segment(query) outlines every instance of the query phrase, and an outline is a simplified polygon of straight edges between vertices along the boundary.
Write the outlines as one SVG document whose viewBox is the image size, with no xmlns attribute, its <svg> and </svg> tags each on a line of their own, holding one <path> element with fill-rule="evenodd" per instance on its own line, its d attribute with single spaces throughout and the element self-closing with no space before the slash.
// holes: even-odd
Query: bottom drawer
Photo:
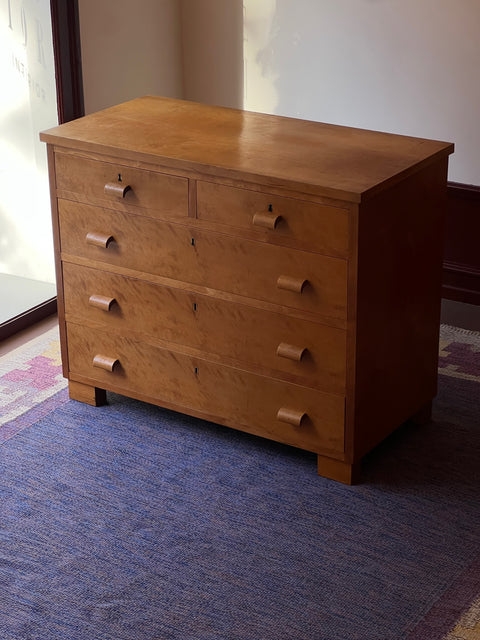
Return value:
<svg viewBox="0 0 480 640">
<path fill-rule="evenodd" d="M 74 324 L 67 324 L 69 375 L 101 388 L 136 397 L 141 397 L 159 405 L 163 404 L 180 411 L 200 413 L 210 420 L 280 442 L 318 453 L 329 452 L 344 452 L 344 397 L 288 383 L 159 348 L 124 337 L 120 338 L 101 331 L 96 331 Z"/>
</svg>

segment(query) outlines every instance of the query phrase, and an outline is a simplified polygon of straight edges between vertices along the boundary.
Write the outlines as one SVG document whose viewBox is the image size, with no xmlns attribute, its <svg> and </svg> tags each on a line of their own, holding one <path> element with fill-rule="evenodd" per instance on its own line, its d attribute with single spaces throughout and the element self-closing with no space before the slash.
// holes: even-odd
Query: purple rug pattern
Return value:
<svg viewBox="0 0 480 640">
<path fill-rule="evenodd" d="M 55 328 L 0 358 L 0 444 L 21 444 L 23 436 L 11 439 L 21 432 L 32 433 L 60 408 L 67 412 L 65 428 L 69 428 L 69 406 L 73 421 L 77 405 L 82 413 L 84 425 L 91 422 L 92 434 L 97 434 L 100 424 L 92 409 L 73 402 L 69 405 L 67 384 L 62 375 L 58 332 Z M 434 404 L 434 421 L 426 446 L 435 448 L 435 439 L 445 438 L 450 424 L 458 427 L 460 436 L 466 437 L 468 431 L 461 426 L 477 424 L 475 409 L 480 403 L 480 334 L 442 325 L 439 350 L 439 395 Z M 480 554 L 473 554 L 467 565 L 459 566 L 457 576 L 427 596 L 423 610 L 409 627 L 404 640 L 480 640 Z M 403 454 L 400 443 L 400 465 L 405 476 L 404 497 L 399 488 L 401 500 L 408 501 L 409 497 L 420 501 L 426 488 L 409 483 L 409 461 L 415 458 L 414 449 Z M 375 464 L 366 474 L 366 485 L 358 488 L 359 498 L 367 499 L 370 490 L 375 493 L 379 508 L 382 500 L 387 500 L 392 489 L 387 482 L 383 490 L 377 478 L 375 487 Z M 323 479 L 313 479 L 309 473 L 304 480 L 315 484 L 313 492 L 319 492 Z M 344 491 L 341 487 L 326 485 L 322 501 L 336 491 Z M 462 452 L 453 442 L 451 449 L 444 449 L 446 455 L 454 457 Z M 451 475 L 451 488 L 445 493 L 453 501 L 457 479 Z M 102 410 L 115 414 L 117 401 L 113 400 L 112 406 Z M 468 409 L 460 416 L 455 408 L 458 405 Z M 351 639 L 372 640 L 364 635 L 354 635 Z M 139 405 L 139 413 L 151 411 Z M 381 473 L 382 458 L 376 462 Z M 475 538 L 475 531 L 469 531 L 470 538 Z M 453 398 L 461 398 L 462 402 L 454 403 Z M 398 638 L 392 629 L 391 637 Z M 462 538 L 457 543 L 462 546 Z"/>
<path fill-rule="evenodd" d="M 480 333 L 452 327 L 446 325 L 442 325 L 440 334 L 439 357 L 439 374 L 476 382 L 480 382 Z"/>
<path fill-rule="evenodd" d="M 39 419 L 68 400 L 67 383 L 62 374 L 58 328 L 55 327 L 18 348 L 0 357 L 0 442 L 7 440 L 23 429 L 33 424 Z"/>
</svg>

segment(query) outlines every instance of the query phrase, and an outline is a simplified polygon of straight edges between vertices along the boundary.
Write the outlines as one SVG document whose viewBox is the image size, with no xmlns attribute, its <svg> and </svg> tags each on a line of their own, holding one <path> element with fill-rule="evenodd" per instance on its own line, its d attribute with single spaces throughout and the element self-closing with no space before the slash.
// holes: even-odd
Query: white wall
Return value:
<svg viewBox="0 0 480 640">
<path fill-rule="evenodd" d="M 182 97 L 183 93 L 180 6 L 176 0 L 79 0 L 79 14 L 84 90 L 85 112 L 89 113 L 147 94 Z"/>
<path fill-rule="evenodd" d="M 230 107 L 240 107 L 243 102 L 243 0 L 181 0 L 182 41 L 183 45 L 183 75 L 184 97 L 195 101 Z"/>
<path fill-rule="evenodd" d="M 480 1 L 472 0 L 204 0 L 79 0 L 83 68 L 86 111 L 90 112 L 140 95 L 152 93 L 253 110 L 455 142 L 456 152 L 450 159 L 449 180 L 480 185 L 480 84 L 479 80 L 480 40 L 477 36 L 480 19 Z"/>
<path fill-rule="evenodd" d="M 478 33 L 480 22 L 480 3 L 476 0 L 260 0 L 245 0 L 245 108 L 303 118 L 449 141 L 456 143 L 456 154 L 450 158 L 450 180 L 480 185 L 480 39 Z"/>
</svg>

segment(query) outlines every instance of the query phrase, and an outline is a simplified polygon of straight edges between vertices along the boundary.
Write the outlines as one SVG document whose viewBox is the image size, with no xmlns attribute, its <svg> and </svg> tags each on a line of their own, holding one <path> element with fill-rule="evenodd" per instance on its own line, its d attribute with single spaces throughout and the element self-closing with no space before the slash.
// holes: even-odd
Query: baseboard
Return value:
<svg viewBox="0 0 480 640">
<path fill-rule="evenodd" d="M 442 297 L 447 299 L 471 304 L 480 305 L 480 270 L 470 268 L 467 266 L 444 261 L 443 270 Z"/>
<path fill-rule="evenodd" d="M 444 261 L 442 289 L 442 297 L 451 300 L 480 305 L 480 186 L 449 182 L 447 190 L 447 198 L 448 202 L 445 233 Z"/>
<path fill-rule="evenodd" d="M 48 300 L 0 325 L 0 340 L 3 340 L 56 313 L 57 309 L 57 297 Z"/>
</svg>

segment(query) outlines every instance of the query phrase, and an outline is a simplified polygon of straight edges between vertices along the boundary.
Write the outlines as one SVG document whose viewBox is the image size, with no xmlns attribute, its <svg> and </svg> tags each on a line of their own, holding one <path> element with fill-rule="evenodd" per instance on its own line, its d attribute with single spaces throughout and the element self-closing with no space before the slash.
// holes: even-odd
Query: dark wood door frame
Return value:
<svg viewBox="0 0 480 640">
<path fill-rule="evenodd" d="M 59 124 L 75 119 L 84 115 L 83 85 L 82 78 L 78 0 L 50 0 L 51 12 L 57 95 Z"/>
<path fill-rule="evenodd" d="M 57 97 L 58 120 L 60 124 L 74 119 L 84 115 L 83 84 L 82 80 L 78 0 L 50 0 Z M 0 340 L 10 336 L 55 313 L 57 309 L 56 296 L 32 308 L 0 325 Z"/>
</svg>

